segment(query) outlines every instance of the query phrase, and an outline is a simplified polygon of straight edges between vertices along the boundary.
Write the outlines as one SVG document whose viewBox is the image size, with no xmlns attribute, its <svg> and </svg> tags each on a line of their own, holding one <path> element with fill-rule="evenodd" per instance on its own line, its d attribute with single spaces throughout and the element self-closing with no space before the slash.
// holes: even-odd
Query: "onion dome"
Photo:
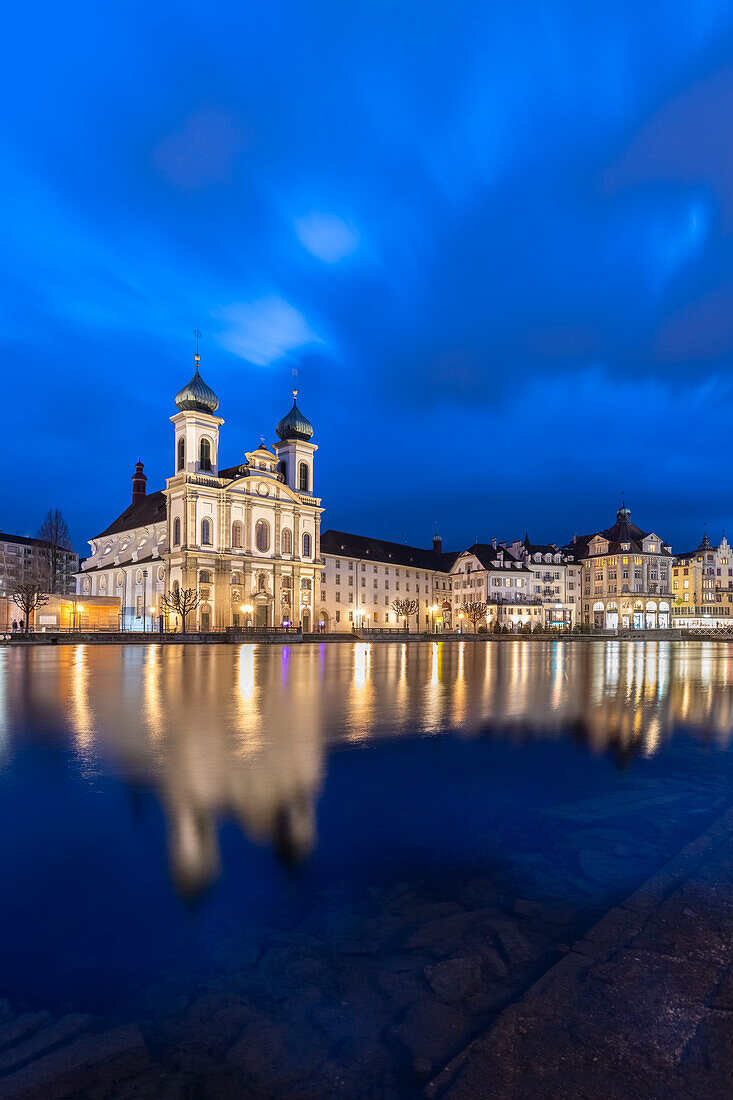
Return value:
<svg viewBox="0 0 733 1100">
<path fill-rule="evenodd" d="M 630 520 L 631 512 L 625 505 L 625 501 L 622 501 L 622 506 L 617 512 L 617 522 L 624 522 L 624 520 L 627 524 Z"/>
<path fill-rule="evenodd" d="M 306 441 L 310 440 L 313 434 L 313 426 L 301 412 L 296 405 L 297 390 L 293 390 L 294 399 L 292 409 L 280 421 L 276 427 L 276 432 L 280 440 L 284 441 L 293 439 Z"/>
<path fill-rule="evenodd" d="M 207 385 L 201 377 L 199 371 L 200 356 L 197 351 L 195 356 L 196 368 L 195 374 L 189 383 L 184 388 L 180 390 L 175 399 L 175 404 L 180 411 L 198 411 L 211 414 L 215 413 L 219 405 L 219 399 L 212 389 Z"/>
</svg>

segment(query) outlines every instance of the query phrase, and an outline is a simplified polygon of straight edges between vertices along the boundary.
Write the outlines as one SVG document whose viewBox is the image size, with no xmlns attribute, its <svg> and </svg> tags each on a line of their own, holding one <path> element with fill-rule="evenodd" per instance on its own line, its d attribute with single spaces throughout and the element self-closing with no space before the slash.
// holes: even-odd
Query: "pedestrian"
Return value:
<svg viewBox="0 0 733 1100">
<path fill-rule="evenodd" d="M 12 622 L 12 631 L 17 631 L 18 627 L 17 621 L 14 619 Z"/>
</svg>

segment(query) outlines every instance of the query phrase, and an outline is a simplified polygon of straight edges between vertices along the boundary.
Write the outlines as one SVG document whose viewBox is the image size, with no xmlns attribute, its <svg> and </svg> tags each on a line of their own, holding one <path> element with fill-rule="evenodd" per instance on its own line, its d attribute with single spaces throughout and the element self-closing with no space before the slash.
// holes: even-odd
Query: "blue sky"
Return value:
<svg viewBox="0 0 733 1100">
<path fill-rule="evenodd" d="M 127 505 L 134 462 L 141 454 L 152 490 L 173 471 L 172 397 L 192 374 L 193 328 L 202 330 L 202 375 L 221 397 L 223 465 L 239 461 L 288 409 L 292 369 L 298 370 L 299 405 L 315 425 L 317 490 L 325 499 L 324 525 L 427 545 L 437 523 L 450 547 L 490 537 L 562 541 L 613 521 L 622 488 L 635 521 L 681 546 L 733 526 L 726 458 L 733 403 L 730 368 L 733 325 L 733 8 L 729 2 L 504 3 L 482 2 L 178 3 L 16 6 L 6 12 L 0 191 L 0 309 L 11 446 L 18 458 L 4 482 L 0 528 L 33 534 L 48 506 L 62 507 L 78 549 Z"/>
</svg>

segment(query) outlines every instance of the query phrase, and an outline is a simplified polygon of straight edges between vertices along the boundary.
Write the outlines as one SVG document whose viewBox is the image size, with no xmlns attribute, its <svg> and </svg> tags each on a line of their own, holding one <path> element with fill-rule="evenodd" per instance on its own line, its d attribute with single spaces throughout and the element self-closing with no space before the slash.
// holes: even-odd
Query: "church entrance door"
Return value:
<svg viewBox="0 0 733 1100">
<path fill-rule="evenodd" d="M 257 604 L 255 610 L 255 626 L 262 628 L 266 628 L 268 625 L 268 610 L 266 604 L 262 603 L 263 604 Z"/>
</svg>

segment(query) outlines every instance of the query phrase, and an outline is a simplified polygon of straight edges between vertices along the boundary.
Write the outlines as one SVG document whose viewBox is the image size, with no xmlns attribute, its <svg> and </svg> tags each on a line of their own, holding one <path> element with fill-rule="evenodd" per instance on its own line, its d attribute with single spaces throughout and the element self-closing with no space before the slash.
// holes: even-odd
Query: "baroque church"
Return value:
<svg viewBox="0 0 733 1100">
<path fill-rule="evenodd" d="M 77 594 L 120 598 L 123 630 L 157 630 L 165 614 L 160 598 L 177 586 L 198 592 L 199 605 L 189 618 L 187 628 L 203 631 L 231 627 L 296 625 L 307 631 L 313 629 L 321 575 L 320 529 L 321 501 L 314 494 L 314 458 L 313 427 L 297 407 L 297 391 L 293 391 L 293 406 L 275 427 L 278 440 L 272 451 L 263 441 L 236 465 L 219 468 L 220 431 L 225 421 L 217 415 L 219 399 L 201 376 L 198 349 L 193 379 L 176 395 L 173 421 L 173 473 L 163 489 L 147 494 L 143 464 L 139 459 L 132 480 L 132 502 L 126 510 L 90 542 L 91 552 L 77 577 Z M 172 616 L 165 629 L 177 628 Z"/>
</svg>

